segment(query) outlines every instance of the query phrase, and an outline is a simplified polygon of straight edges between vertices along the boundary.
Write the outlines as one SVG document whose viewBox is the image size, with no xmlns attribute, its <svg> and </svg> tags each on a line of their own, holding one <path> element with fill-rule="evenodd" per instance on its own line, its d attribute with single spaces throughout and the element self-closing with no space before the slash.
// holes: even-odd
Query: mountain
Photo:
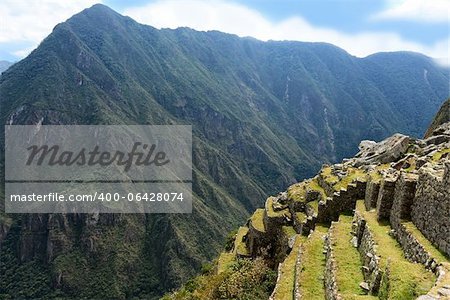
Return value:
<svg viewBox="0 0 450 300">
<path fill-rule="evenodd" d="M 0 74 L 9 68 L 13 63 L 6 61 L 2 60 L 1 62 L 0 60 Z"/>
<path fill-rule="evenodd" d="M 450 98 L 448 98 L 441 107 L 436 115 L 433 120 L 425 135 L 425 138 L 430 137 L 433 132 L 433 131 L 441 125 L 447 122 L 450 122 Z"/>
<path fill-rule="evenodd" d="M 338 164 L 325 165 L 316 176 L 290 186 L 287 190 L 267 199 L 264 208 L 258 208 L 242 227 L 228 240 L 226 248 L 208 269 L 201 275 L 191 280 L 176 292 L 165 295 L 163 300 L 192 299 L 262 299 L 285 300 L 314 299 L 379 299 L 402 300 L 425 299 L 447 299 L 450 294 L 450 237 L 448 230 L 450 223 L 450 122 L 443 122 L 424 140 L 412 138 L 401 134 L 396 134 L 378 143 L 371 141 L 361 141 L 359 154 Z"/>
<path fill-rule="evenodd" d="M 19 293 L 28 298 L 52 295 L 93 298 L 157 297 L 192 276 L 222 249 L 227 232 L 239 225 L 266 197 L 299 180 L 313 175 L 324 162 L 334 162 L 353 155 L 361 139 L 380 140 L 398 131 L 417 136 L 422 135 L 442 100 L 448 97 L 449 70 L 438 67 L 429 57 L 409 52 L 376 54 L 363 59 L 354 57 L 331 44 L 292 42 L 264 42 L 214 31 L 200 32 L 187 28 L 157 30 L 140 24 L 101 5 L 95 5 L 56 26 L 51 34 L 26 58 L 10 67 L 0 78 L 0 124 L 193 124 L 193 184 L 194 202 L 192 215 L 101 215 L 95 220 L 85 215 L 0 215 L 1 262 L 0 267 L 0 294 L 15 295 Z"/>
</svg>

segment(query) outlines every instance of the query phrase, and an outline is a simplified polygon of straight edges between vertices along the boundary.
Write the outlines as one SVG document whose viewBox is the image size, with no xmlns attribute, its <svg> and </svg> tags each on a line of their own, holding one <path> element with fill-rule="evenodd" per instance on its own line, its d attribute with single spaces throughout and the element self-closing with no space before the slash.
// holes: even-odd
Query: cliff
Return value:
<svg viewBox="0 0 450 300">
<path fill-rule="evenodd" d="M 425 138 L 429 137 L 436 128 L 441 125 L 447 122 L 450 122 L 450 98 L 448 98 L 441 107 L 439 111 L 433 120 L 433 121 L 430 126 L 425 135 Z"/>
<path fill-rule="evenodd" d="M 380 142 L 364 141 L 360 144 L 360 152 L 354 157 L 333 165 L 324 165 L 317 176 L 292 185 L 287 190 L 267 199 L 264 208 L 258 209 L 236 233 L 233 247 L 222 253 L 211 270 L 193 280 L 179 291 L 165 297 L 168 299 L 372 299 L 450 299 L 450 123 L 445 123 L 431 131 L 428 138 L 423 140 L 397 134 Z M 250 281 L 248 274 L 256 264 L 277 273 L 276 278 L 254 277 Z"/>
</svg>

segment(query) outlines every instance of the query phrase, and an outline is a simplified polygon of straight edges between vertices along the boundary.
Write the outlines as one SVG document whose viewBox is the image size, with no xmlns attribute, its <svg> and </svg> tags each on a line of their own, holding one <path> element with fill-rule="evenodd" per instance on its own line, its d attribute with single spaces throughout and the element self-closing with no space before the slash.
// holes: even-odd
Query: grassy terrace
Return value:
<svg viewBox="0 0 450 300">
<path fill-rule="evenodd" d="M 332 174 L 332 168 L 328 166 L 328 167 L 323 168 L 321 171 L 321 176 L 324 177 L 325 180 L 328 184 L 333 185 L 337 184 L 339 180 L 339 179 L 336 175 Z"/>
<path fill-rule="evenodd" d="M 332 187 L 337 191 L 338 191 L 342 188 L 347 188 L 348 184 L 357 179 L 365 180 L 366 174 L 363 170 L 353 168 L 349 168 L 347 172 L 347 175 L 345 176 Z"/>
<path fill-rule="evenodd" d="M 261 232 L 265 232 L 264 221 L 263 223 L 264 213 L 264 209 L 257 209 L 254 213 L 251 218 L 251 223 L 253 227 L 257 230 Z"/>
<path fill-rule="evenodd" d="M 337 268 L 336 278 L 339 294 L 345 299 L 353 300 L 362 299 L 378 299 L 373 296 L 365 295 L 364 291 L 358 286 L 364 279 L 361 269 L 360 255 L 358 251 L 351 243 L 352 235 L 351 233 L 353 216 L 341 215 L 338 223 L 334 223 L 333 228 L 332 242 Z"/>
<path fill-rule="evenodd" d="M 323 253 L 323 237 L 329 228 L 319 225 L 317 225 L 314 231 L 307 240 L 303 243 L 302 248 L 301 272 L 297 276 L 297 280 L 299 280 L 301 293 L 303 299 L 313 300 L 318 299 L 322 300 L 325 298 L 324 289 L 323 276 L 325 265 L 325 256 Z"/>
<path fill-rule="evenodd" d="M 292 236 L 297 235 L 297 234 L 292 226 L 282 226 L 282 230 L 283 232 L 287 237 L 291 237 Z"/>
<path fill-rule="evenodd" d="M 299 223 L 300 221 L 300 223 L 304 222 L 307 218 L 306 214 L 302 212 L 296 212 L 295 215 Z"/>
<path fill-rule="evenodd" d="M 311 189 L 317 191 L 321 194 L 322 198 L 323 199 L 325 200 L 327 196 L 326 195 L 325 191 L 319 184 L 317 180 L 318 179 L 314 179 L 310 182 L 309 186 Z"/>
<path fill-rule="evenodd" d="M 268 217 L 271 218 L 279 217 L 283 216 L 287 216 L 291 219 L 291 215 L 288 208 L 279 211 L 275 211 L 273 208 L 273 203 L 274 197 L 269 197 L 266 202 L 265 207 L 266 212 Z"/>
<path fill-rule="evenodd" d="M 384 164 L 383 164 L 376 167 L 373 171 L 369 173 L 369 176 L 376 182 L 380 182 L 382 179 L 382 175 L 377 171 L 388 169 L 390 166 L 390 164 L 388 163 Z"/>
<path fill-rule="evenodd" d="M 432 157 L 432 160 L 435 162 L 439 161 L 444 154 L 446 153 L 450 153 L 450 149 L 446 148 L 447 149 L 444 149 L 435 153 Z"/>
<path fill-rule="evenodd" d="M 308 205 L 314 210 L 316 217 L 318 213 L 318 208 L 319 204 L 318 201 L 310 201 L 312 202 L 308 202 Z"/>
<path fill-rule="evenodd" d="M 306 189 L 306 184 L 305 182 L 301 182 L 292 185 L 287 189 L 287 193 L 288 199 L 290 199 L 293 201 L 303 202 L 305 201 Z"/>
<path fill-rule="evenodd" d="M 247 256 L 249 255 L 248 250 L 246 244 L 243 240 L 244 236 L 247 235 L 248 231 L 248 227 L 240 227 L 238 231 L 236 236 L 234 249 L 234 253 L 245 256 Z"/>
<path fill-rule="evenodd" d="M 274 300 L 289 300 L 293 299 L 295 272 L 295 266 L 297 258 L 298 251 L 301 244 L 305 241 L 306 237 L 300 235 L 296 235 L 296 239 L 292 250 L 286 258 L 282 264 L 280 270 L 280 279 L 277 285 Z"/>
<path fill-rule="evenodd" d="M 414 299 L 420 295 L 427 293 L 433 285 L 436 279 L 433 274 L 429 272 L 420 264 L 410 262 L 404 257 L 402 249 L 395 239 L 390 236 L 389 232 L 391 228 L 387 223 L 382 223 L 377 221 L 375 211 L 366 212 L 363 201 L 359 200 L 356 209 L 363 216 L 370 228 L 375 240 L 376 244 L 381 246 L 377 247 L 378 254 L 381 258 L 380 263 L 383 271 L 387 265 L 389 258 L 390 264 L 389 289 L 383 289 L 386 285 L 382 284 L 380 291 L 380 299 L 404 300 Z"/>
<path fill-rule="evenodd" d="M 433 258 L 437 260 L 438 262 L 443 263 L 445 262 L 450 263 L 450 259 L 444 254 L 437 249 L 432 244 L 421 232 L 412 222 L 403 222 L 402 224 L 406 227 L 407 231 L 411 233 L 419 242 L 423 247 L 424 245 L 425 250 L 431 254 Z"/>
<path fill-rule="evenodd" d="M 225 252 L 221 253 L 218 260 L 217 267 L 218 274 L 219 274 L 227 270 L 231 265 L 234 261 L 235 257 L 234 253 L 228 253 Z"/>
</svg>

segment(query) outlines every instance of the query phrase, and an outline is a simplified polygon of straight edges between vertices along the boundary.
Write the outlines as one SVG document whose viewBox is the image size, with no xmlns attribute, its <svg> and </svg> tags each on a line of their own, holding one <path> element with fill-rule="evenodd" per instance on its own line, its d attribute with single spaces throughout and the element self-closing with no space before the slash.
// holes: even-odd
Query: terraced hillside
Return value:
<svg viewBox="0 0 450 300">
<path fill-rule="evenodd" d="M 416 299 L 450 299 L 450 121 L 435 129 L 427 139 L 420 140 L 397 134 L 379 143 L 364 140 L 360 145 L 360 152 L 353 158 L 334 165 L 324 165 L 316 177 L 292 185 L 284 192 L 268 198 L 263 209 L 258 209 L 237 232 L 232 249 L 221 254 L 216 267 L 193 280 L 177 292 L 167 295 L 165 299 L 268 299 L 278 300 L 317 299 L 395 299 L 399 300 Z M 277 272 L 277 278 L 255 277 L 251 280 L 246 277 L 250 273 L 242 268 L 244 264 L 254 265 L 258 264 Z M 208 295 L 203 294 L 205 290 L 211 291 Z M 251 293 L 257 285 L 257 293 Z"/>
</svg>

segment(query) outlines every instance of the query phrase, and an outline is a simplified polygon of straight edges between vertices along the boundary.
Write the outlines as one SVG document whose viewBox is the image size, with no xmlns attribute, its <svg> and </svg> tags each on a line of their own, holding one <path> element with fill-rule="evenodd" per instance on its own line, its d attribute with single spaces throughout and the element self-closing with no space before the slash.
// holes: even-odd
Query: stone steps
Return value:
<svg viewBox="0 0 450 300">
<path fill-rule="evenodd" d="M 314 231 L 310 234 L 308 238 L 301 246 L 301 256 L 297 265 L 296 278 L 295 277 L 296 295 L 295 299 L 320 300 L 325 299 L 324 280 L 323 276 L 325 268 L 324 243 L 324 236 L 326 235 L 328 228 L 321 225 L 317 225 Z"/>
<path fill-rule="evenodd" d="M 353 237 L 352 232 L 352 226 L 353 216 L 341 215 L 338 222 L 333 222 L 328 233 L 325 243 L 327 252 L 326 257 L 325 286 L 327 300 L 342 299 L 377 299 L 373 296 L 367 295 L 367 290 L 364 290 L 360 285 L 364 280 L 359 252 L 354 246 L 352 242 Z"/>
<path fill-rule="evenodd" d="M 378 294 L 379 298 L 404 300 L 413 299 L 421 295 L 425 295 L 432 287 L 436 279 L 432 272 L 427 271 L 423 265 L 411 262 L 407 260 L 400 245 L 390 233 L 391 229 L 387 222 L 378 222 L 376 210 L 366 211 L 364 201 L 360 199 L 357 203 L 355 212 L 354 229 L 356 236 L 358 248 L 363 266 L 365 280 L 368 284 L 369 289 L 372 294 Z"/>
</svg>

